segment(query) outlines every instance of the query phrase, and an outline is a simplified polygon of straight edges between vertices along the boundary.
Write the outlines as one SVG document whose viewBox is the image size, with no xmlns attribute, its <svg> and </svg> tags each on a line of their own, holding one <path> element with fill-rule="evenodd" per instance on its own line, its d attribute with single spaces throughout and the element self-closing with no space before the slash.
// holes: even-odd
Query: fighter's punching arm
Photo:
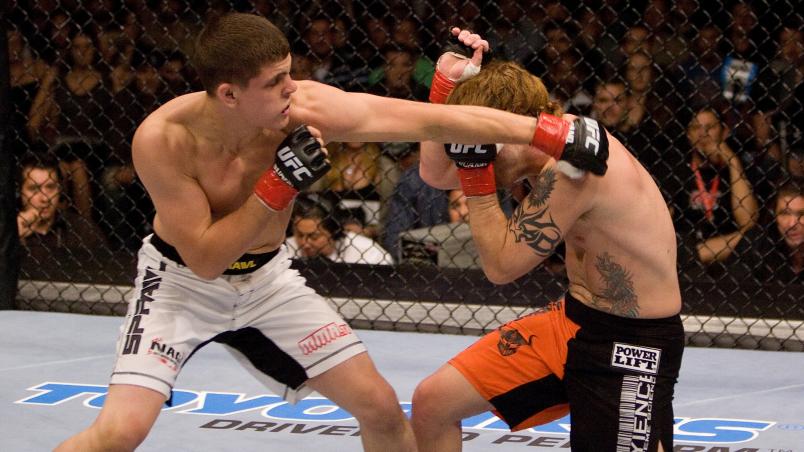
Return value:
<svg viewBox="0 0 804 452">
<path fill-rule="evenodd" d="M 317 141 L 306 131 L 294 130 L 280 146 L 275 165 L 265 171 L 255 184 L 253 192 L 239 208 L 219 218 L 214 218 L 206 194 L 186 166 L 188 150 L 193 148 L 192 138 L 183 127 L 159 121 L 146 121 L 136 132 L 132 146 L 134 165 L 156 208 L 155 229 L 163 239 L 175 247 L 188 267 L 201 278 L 213 279 L 223 273 L 230 264 L 252 247 L 263 245 L 278 247 L 283 241 L 295 194 L 306 184 L 324 174 L 329 167 Z M 281 155 L 285 155 L 289 161 L 296 157 L 296 164 L 291 168 L 283 166 Z M 255 244 L 256 237 L 266 241 L 265 230 L 273 231 L 266 243 Z M 303 183 L 293 186 L 297 175 L 303 177 Z M 293 174 L 302 167 L 307 173 Z"/>
<path fill-rule="evenodd" d="M 497 142 L 504 143 L 530 143 L 536 126 L 536 119 L 484 107 L 443 105 L 436 105 L 359 93 L 345 92 L 333 87 L 310 81 L 299 81 L 291 113 L 297 121 L 307 123 L 319 129 L 326 141 L 352 141 L 375 142 L 389 141 L 412 142 L 428 140 L 461 143 Z"/>
<path fill-rule="evenodd" d="M 589 210 L 593 204 L 597 184 L 601 183 L 601 178 L 588 178 L 573 180 L 556 170 L 555 164 L 551 161 L 533 181 L 532 191 L 516 209 L 509 220 L 502 211 L 496 193 L 468 197 L 469 222 L 473 238 L 480 257 L 483 270 L 490 281 L 497 284 L 504 284 L 515 280 L 530 271 L 550 256 L 581 215 Z"/>
</svg>

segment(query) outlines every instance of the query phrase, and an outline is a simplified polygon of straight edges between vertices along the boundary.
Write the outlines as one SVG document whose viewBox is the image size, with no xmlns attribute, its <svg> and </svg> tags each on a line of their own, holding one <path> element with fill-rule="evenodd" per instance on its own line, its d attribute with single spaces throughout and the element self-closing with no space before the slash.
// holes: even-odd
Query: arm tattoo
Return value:
<svg viewBox="0 0 804 452">
<path fill-rule="evenodd" d="M 509 221 L 509 229 L 514 235 L 516 243 L 523 241 L 528 245 L 540 256 L 547 257 L 552 254 L 556 247 L 561 242 L 562 234 L 559 228 L 555 223 L 549 211 L 549 207 L 546 203 L 554 188 L 556 180 L 556 173 L 549 167 L 540 174 L 531 192 L 523 203 L 518 207 Z M 532 207 L 536 207 L 536 212 L 526 213 Z"/>
<path fill-rule="evenodd" d="M 621 265 L 613 261 L 613 257 L 606 252 L 596 257 L 596 262 L 595 266 L 600 273 L 605 286 L 601 294 L 597 295 L 593 295 L 593 303 L 599 307 L 603 307 L 609 303 L 612 305 L 607 309 L 614 314 L 633 318 L 638 317 L 639 312 L 637 295 L 635 293 L 632 280 L 632 275 Z"/>
</svg>

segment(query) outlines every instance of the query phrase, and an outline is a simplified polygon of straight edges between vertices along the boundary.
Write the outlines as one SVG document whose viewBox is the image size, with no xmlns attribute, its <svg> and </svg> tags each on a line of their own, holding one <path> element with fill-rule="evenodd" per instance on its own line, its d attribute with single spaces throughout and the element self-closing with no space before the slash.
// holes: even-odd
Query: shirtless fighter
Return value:
<svg viewBox="0 0 804 452">
<path fill-rule="evenodd" d="M 423 180 L 443 190 L 460 185 L 467 196 L 471 230 L 487 278 L 497 284 L 510 283 L 536 267 L 564 240 L 569 289 L 562 300 L 503 325 L 462 352 L 418 385 L 414 395 L 412 423 L 420 452 L 449 452 L 461 450 L 461 420 L 491 409 L 515 431 L 546 423 L 570 413 L 572 451 L 672 451 L 673 428 L 672 398 L 682 358 L 684 331 L 679 315 L 681 300 L 676 268 L 676 245 L 674 229 L 665 203 L 651 176 L 620 143 L 593 119 L 563 115 L 549 97 L 541 81 L 514 63 L 489 63 L 478 75 L 459 83 L 445 98 L 452 104 L 489 106 L 539 118 L 536 135 L 545 124 L 553 124 L 568 139 L 534 141 L 533 146 L 504 144 L 495 162 L 496 145 L 458 146 L 423 142 L 420 169 Z M 609 153 L 605 175 L 573 173 L 570 179 L 555 161 L 566 141 L 565 149 L 584 146 L 597 155 Z M 502 213 L 496 193 L 495 163 L 509 170 L 497 174 L 507 182 L 528 175 L 532 190 L 509 219 Z M 478 49 L 485 47 L 478 36 L 462 32 L 461 41 Z"/>
<path fill-rule="evenodd" d="M 133 450 L 144 440 L 170 394 L 181 368 L 194 353 L 212 340 L 223 344 L 259 379 L 292 403 L 314 389 L 354 415 L 360 424 L 363 447 L 370 451 L 415 451 L 413 433 L 389 384 L 379 375 L 359 338 L 291 266 L 283 243 L 295 195 L 327 172 L 329 165 L 321 148 L 323 141 L 435 141 L 464 143 L 487 142 L 526 143 L 532 141 L 537 119 L 485 108 L 431 105 L 343 91 L 315 82 L 296 82 L 290 78 L 290 48 L 284 35 L 265 18 L 247 14 L 228 14 L 207 25 L 199 37 L 194 63 L 206 91 L 180 96 L 153 112 L 139 127 L 131 144 L 135 167 L 156 208 L 154 234 L 144 238 L 139 255 L 135 291 L 118 341 L 117 355 L 105 404 L 92 426 L 61 444 L 57 450 Z M 461 74 L 470 66 L 468 60 L 455 60 L 446 71 Z"/>
</svg>

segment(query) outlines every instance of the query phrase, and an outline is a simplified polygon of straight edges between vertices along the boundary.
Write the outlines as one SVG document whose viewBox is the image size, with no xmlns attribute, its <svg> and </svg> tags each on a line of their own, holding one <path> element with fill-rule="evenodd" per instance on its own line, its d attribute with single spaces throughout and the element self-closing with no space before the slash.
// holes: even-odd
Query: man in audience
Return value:
<svg viewBox="0 0 804 452">
<path fill-rule="evenodd" d="M 96 225 L 73 210 L 63 206 L 61 179 L 58 162 L 54 158 L 29 156 L 23 159 L 19 168 L 19 193 L 20 209 L 17 215 L 17 225 L 22 253 L 22 277 L 33 277 L 57 280 L 72 280 L 81 276 L 84 269 L 88 267 L 97 267 L 99 261 L 107 259 L 111 262 L 107 245 Z"/>
<path fill-rule="evenodd" d="M 393 264 L 393 260 L 388 252 L 371 239 L 355 232 L 343 229 L 342 220 L 345 213 L 339 208 L 323 197 L 315 195 L 311 195 L 305 198 L 297 199 L 294 209 L 292 221 L 292 236 L 287 239 L 286 244 L 294 257 L 308 259 L 325 258 L 334 262 L 389 265 Z"/>
<path fill-rule="evenodd" d="M 780 187 L 773 205 L 773 225 L 768 228 L 755 227 L 745 234 L 745 238 L 735 249 L 734 256 L 729 262 L 729 271 L 736 278 L 754 279 L 766 283 L 775 282 L 804 284 L 804 179 L 792 179 Z"/>
</svg>

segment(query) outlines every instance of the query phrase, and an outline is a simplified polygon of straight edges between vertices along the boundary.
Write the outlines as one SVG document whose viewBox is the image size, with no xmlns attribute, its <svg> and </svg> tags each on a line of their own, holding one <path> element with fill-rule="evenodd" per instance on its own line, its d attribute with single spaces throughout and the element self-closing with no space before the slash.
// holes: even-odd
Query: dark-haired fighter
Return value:
<svg viewBox="0 0 804 452">
<path fill-rule="evenodd" d="M 321 147 L 321 140 L 346 142 L 435 140 L 463 143 L 484 142 L 529 143 L 538 129 L 536 119 L 480 107 L 438 106 L 343 91 L 316 82 L 291 80 L 290 46 L 280 31 L 263 17 L 245 14 L 228 14 L 208 25 L 199 37 L 194 64 L 206 91 L 183 95 L 160 107 L 143 121 L 133 139 L 132 149 L 134 165 L 156 208 L 154 234 L 145 238 L 140 252 L 135 290 L 118 342 L 117 355 L 105 404 L 94 424 L 62 444 L 58 450 L 133 450 L 144 440 L 173 388 L 178 374 L 192 354 L 211 340 L 224 344 L 254 375 L 292 403 L 314 389 L 351 413 L 359 420 L 364 450 L 409 451 L 416 449 L 412 432 L 391 386 L 379 375 L 360 340 L 341 317 L 292 270 L 283 243 L 295 195 L 323 175 L 329 166 Z M 460 72 L 467 62 L 455 61 Z"/>
</svg>

